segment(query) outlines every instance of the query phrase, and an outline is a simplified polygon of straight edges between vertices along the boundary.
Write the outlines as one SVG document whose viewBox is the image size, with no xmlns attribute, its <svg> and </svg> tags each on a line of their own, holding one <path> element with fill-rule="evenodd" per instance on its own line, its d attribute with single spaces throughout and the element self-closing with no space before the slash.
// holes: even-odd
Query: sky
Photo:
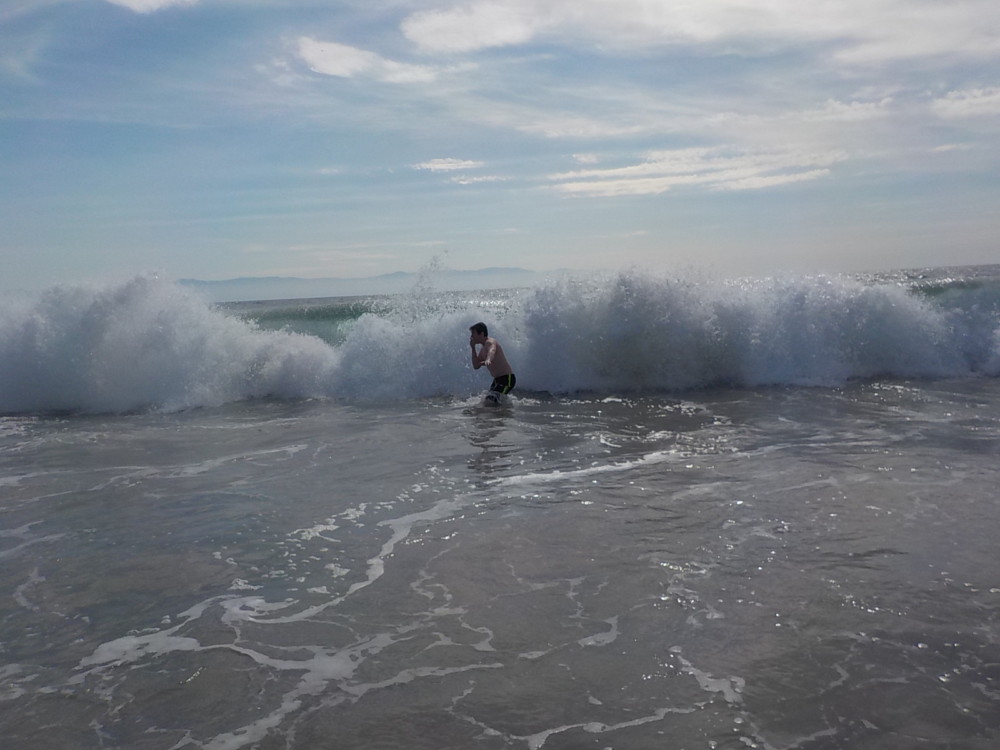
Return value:
<svg viewBox="0 0 1000 750">
<path fill-rule="evenodd" d="M 1000 262 L 1000 4 L 995 0 L 22 0 L 2 0 L 0 24 L 0 290 L 40 289 L 53 284 L 145 273 L 209 280 L 272 276 L 355 278 L 440 265 L 460 270 L 509 265 L 537 271 L 702 268 L 721 274 L 824 273 Z"/>
</svg>

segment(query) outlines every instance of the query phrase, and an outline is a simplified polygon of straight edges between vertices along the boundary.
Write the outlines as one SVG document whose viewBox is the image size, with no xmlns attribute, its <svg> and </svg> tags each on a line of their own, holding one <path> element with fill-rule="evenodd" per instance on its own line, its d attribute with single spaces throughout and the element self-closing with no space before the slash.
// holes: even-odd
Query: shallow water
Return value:
<svg viewBox="0 0 1000 750">
<path fill-rule="evenodd" d="M 626 398 L 524 396 L 499 411 L 454 398 L 376 404 L 315 400 L 260 400 L 168 414 L 4 418 L 0 423 L 0 730 L 13 748 L 229 749 L 312 748 L 994 748 L 1000 737 L 1000 568 L 996 556 L 996 461 L 1000 451 L 1000 384 L 993 378 L 941 381 L 873 381 L 832 388 L 765 388 Z"/>
</svg>

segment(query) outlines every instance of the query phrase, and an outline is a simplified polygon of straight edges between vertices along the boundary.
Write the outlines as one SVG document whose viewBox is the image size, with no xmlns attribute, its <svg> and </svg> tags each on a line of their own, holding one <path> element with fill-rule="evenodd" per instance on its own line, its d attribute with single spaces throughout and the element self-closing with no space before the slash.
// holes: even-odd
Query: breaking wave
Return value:
<svg viewBox="0 0 1000 750">
<path fill-rule="evenodd" d="M 503 343 L 523 391 L 633 393 L 770 385 L 836 386 L 856 378 L 959 377 L 1000 374 L 1000 280 L 957 278 L 927 286 L 839 277 L 801 277 L 731 280 L 652 276 L 629 270 L 608 277 L 565 278 L 504 294 L 418 294 L 372 300 L 353 298 L 293 303 L 258 314 L 214 306 L 177 284 L 147 276 L 101 287 L 58 286 L 32 296 L 6 300 L 0 308 L 0 413 L 62 412 L 116 412 L 183 409 L 262 397 L 364 400 L 468 396 L 485 388 L 487 377 L 469 367 L 468 325 L 482 319 Z"/>
</svg>

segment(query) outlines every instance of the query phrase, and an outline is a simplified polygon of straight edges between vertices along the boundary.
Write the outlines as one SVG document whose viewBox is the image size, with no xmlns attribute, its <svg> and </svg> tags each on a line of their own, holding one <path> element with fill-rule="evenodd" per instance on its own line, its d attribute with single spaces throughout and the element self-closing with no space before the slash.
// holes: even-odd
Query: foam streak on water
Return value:
<svg viewBox="0 0 1000 750">
<path fill-rule="evenodd" d="M 478 408 L 473 400 L 429 400 L 407 405 L 266 400 L 173 414 L 7 418 L 0 442 L 2 569 L 0 731 L 19 750 L 65 747 L 175 750 L 343 747 L 364 748 L 788 747 L 987 748 L 999 741 L 1000 592 L 995 551 L 995 458 L 1000 448 L 1000 392 L 994 379 L 919 382 L 881 380 L 835 389 L 800 388 L 717 390 L 684 397 L 521 398 L 507 411 Z"/>
</svg>

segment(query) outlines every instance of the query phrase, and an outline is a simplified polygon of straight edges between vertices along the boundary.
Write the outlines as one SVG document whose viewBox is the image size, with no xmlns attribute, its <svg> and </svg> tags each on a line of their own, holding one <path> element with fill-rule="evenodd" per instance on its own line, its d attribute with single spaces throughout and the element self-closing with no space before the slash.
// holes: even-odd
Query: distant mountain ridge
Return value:
<svg viewBox="0 0 1000 750">
<path fill-rule="evenodd" d="M 290 299 L 400 293 L 423 287 L 441 291 L 462 291 L 492 288 L 508 288 L 532 285 L 544 278 L 545 274 L 516 267 L 491 267 L 473 270 L 440 269 L 427 272 L 395 272 L 364 278 L 319 278 L 313 279 L 274 276 L 264 277 L 247 277 L 210 281 L 195 279 L 179 279 L 178 283 L 197 290 L 212 302 Z"/>
</svg>

